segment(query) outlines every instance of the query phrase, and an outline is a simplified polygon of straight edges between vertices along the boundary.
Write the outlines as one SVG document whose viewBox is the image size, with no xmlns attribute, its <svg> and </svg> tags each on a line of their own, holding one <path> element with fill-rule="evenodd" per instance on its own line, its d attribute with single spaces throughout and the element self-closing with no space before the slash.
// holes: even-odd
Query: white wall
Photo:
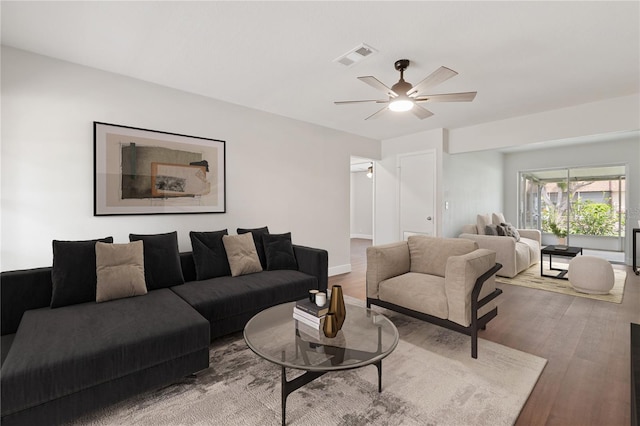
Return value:
<svg viewBox="0 0 640 426">
<path fill-rule="evenodd" d="M 460 233 L 463 225 L 475 223 L 477 214 L 503 212 L 503 156 L 500 152 L 493 150 L 480 152 L 444 155 L 444 169 L 443 194 L 445 205 L 443 217 L 443 237 L 457 237 Z M 506 219 L 515 223 L 515 217 Z"/>
<path fill-rule="evenodd" d="M 550 168 L 627 164 L 627 210 L 626 235 L 631 237 L 631 231 L 640 217 L 640 140 L 636 134 L 623 139 L 597 143 L 590 143 L 553 148 L 510 153 L 504 154 L 504 181 L 505 217 L 512 218 L 517 217 L 518 178 L 518 172 L 523 171 Z M 631 238 L 625 238 L 626 264 L 631 264 Z"/>
<path fill-rule="evenodd" d="M 435 232 L 437 236 L 442 236 L 442 201 L 443 153 L 446 147 L 446 132 L 443 128 L 429 131 L 382 141 L 382 156 L 380 161 L 374 165 L 375 175 L 374 183 L 375 187 L 374 212 L 375 221 L 374 228 L 374 244 L 378 245 L 398 241 L 400 232 L 399 227 L 398 180 L 397 159 L 399 154 L 418 152 L 433 149 L 436 153 L 436 202 L 437 216 Z"/>
<path fill-rule="evenodd" d="M 449 130 L 449 153 L 458 153 L 526 145 L 534 143 L 589 136 L 640 129 L 640 94 L 621 97 L 518 117 L 461 128 Z"/>
<path fill-rule="evenodd" d="M 116 242 L 127 242 L 129 233 L 154 233 L 178 231 L 180 251 L 190 251 L 189 231 L 228 229 L 232 235 L 237 227 L 256 227 L 268 225 L 272 233 L 292 232 L 294 243 L 328 249 L 330 273 L 350 269 L 350 156 L 380 158 L 380 142 L 117 75 L 3 47 L 2 58 L 1 237 L 0 268 L 6 270 L 52 265 L 52 239 L 71 240 L 113 236 Z M 227 214 L 93 217 L 93 120 L 148 129 L 226 140 L 226 162 Z"/>
<path fill-rule="evenodd" d="M 351 172 L 351 238 L 358 238 L 373 239 L 373 179 L 368 177 L 366 171 Z"/>
</svg>

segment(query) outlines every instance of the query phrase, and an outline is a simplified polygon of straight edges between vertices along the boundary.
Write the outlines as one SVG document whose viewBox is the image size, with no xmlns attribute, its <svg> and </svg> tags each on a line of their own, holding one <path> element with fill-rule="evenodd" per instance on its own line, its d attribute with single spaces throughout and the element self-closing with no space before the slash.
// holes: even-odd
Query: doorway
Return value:
<svg viewBox="0 0 640 426">
<path fill-rule="evenodd" d="M 373 235 L 374 223 L 373 219 L 374 205 L 374 161 L 370 159 L 359 157 L 351 157 L 350 174 L 350 238 L 373 240 Z"/>
</svg>

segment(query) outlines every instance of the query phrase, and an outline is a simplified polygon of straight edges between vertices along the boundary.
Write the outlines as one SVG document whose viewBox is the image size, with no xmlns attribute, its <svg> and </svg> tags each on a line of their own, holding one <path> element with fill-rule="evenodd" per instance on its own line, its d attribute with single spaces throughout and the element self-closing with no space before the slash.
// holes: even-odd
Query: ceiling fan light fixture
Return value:
<svg viewBox="0 0 640 426">
<path fill-rule="evenodd" d="M 403 112 L 408 111 L 412 109 L 414 105 L 414 101 L 404 98 L 400 98 L 394 100 L 390 102 L 389 107 L 390 110 L 397 112 Z"/>
</svg>

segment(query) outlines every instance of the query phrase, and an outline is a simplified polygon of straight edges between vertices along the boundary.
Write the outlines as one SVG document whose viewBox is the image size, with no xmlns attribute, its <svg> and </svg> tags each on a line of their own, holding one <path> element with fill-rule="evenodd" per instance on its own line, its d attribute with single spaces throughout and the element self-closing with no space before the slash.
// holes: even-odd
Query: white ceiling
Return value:
<svg viewBox="0 0 640 426">
<path fill-rule="evenodd" d="M 455 128 L 640 92 L 640 3 L 636 1 L 616 2 L 605 1 L 533 2 L 434 1 L 384 2 L 372 1 L 276 2 L 21 2 L 1 1 L 2 44 L 313 123 L 377 139 L 384 139 L 436 128 Z M 443 64 L 460 74 L 435 88 L 434 93 L 473 91 L 479 92 L 473 103 L 443 103 L 425 104 L 435 115 L 422 121 L 409 113 L 388 113 L 375 120 L 363 121 L 381 106 L 374 104 L 334 106 L 334 100 L 381 98 L 375 89 L 357 80 L 356 76 L 373 75 L 390 87 L 400 77 L 393 67 L 394 60 L 405 58 L 412 60 L 404 79 L 415 84 Z M 349 69 L 332 61 L 364 41 L 379 51 Z"/>
</svg>

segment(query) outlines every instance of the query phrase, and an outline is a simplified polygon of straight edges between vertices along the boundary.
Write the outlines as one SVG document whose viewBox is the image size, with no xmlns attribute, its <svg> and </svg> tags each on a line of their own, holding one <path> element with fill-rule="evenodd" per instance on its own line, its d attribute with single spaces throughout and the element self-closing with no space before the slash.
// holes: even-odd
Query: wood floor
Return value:
<svg viewBox="0 0 640 426">
<path fill-rule="evenodd" d="M 627 278 L 622 305 L 504 284 L 497 284 L 504 292 L 497 300 L 499 314 L 480 334 L 481 338 L 545 358 L 548 362 L 537 384 L 518 418 L 517 425 L 630 425 L 630 322 L 640 323 L 640 278 L 633 273 L 630 267 L 618 266 L 627 270 Z M 366 248 L 372 243 L 368 240 L 352 239 L 352 273 L 329 277 L 329 287 L 340 283 L 345 294 L 365 300 Z"/>
</svg>

